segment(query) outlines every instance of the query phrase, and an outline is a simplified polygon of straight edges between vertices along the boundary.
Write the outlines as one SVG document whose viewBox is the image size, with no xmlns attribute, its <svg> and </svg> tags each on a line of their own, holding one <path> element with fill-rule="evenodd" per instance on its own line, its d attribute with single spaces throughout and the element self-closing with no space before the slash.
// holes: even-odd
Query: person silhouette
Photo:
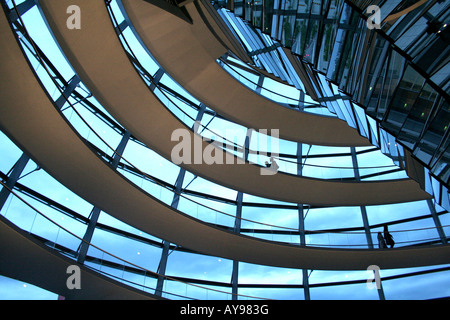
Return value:
<svg viewBox="0 0 450 320">
<path fill-rule="evenodd" d="M 387 245 L 391 248 L 393 248 L 395 244 L 395 242 L 392 235 L 390 234 L 388 230 L 388 226 L 386 224 L 384 227 L 384 238 Z"/>
<path fill-rule="evenodd" d="M 387 247 L 386 244 L 385 240 L 381 232 L 378 232 L 378 236 L 377 236 L 379 248 L 383 249 Z"/>
</svg>

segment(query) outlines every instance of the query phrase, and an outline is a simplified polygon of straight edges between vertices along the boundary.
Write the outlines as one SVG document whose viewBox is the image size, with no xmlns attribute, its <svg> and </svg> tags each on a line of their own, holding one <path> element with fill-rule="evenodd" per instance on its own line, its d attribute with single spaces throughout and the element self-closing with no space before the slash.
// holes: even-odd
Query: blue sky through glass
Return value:
<svg viewBox="0 0 450 320">
<path fill-rule="evenodd" d="M 175 251 L 170 254 L 167 274 L 228 283 L 231 277 L 232 261 L 218 257 Z M 92 242 L 108 251 L 151 270 L 156 271 L 161 253 L 161 249 L 97 229 Z M 305 164 L 317 166 L 304 166 L 304 174 L 324 179 L 354 176 L 349 148 L 334 148 L 314 146 L 303 146 L 304 152 L 314 156 L 336 154 L 332 157 L 310 157 Z M 23 173 L 33 172 L 18 181 L 87 218 L 93 206 L 71 192 L 42 170 L 35 171 L 36 165 L 30 162 Z M 298 225 L 298 213 L 294 205 L 244 194 L 244 202 L 283 205 L 291 205 L 292 209 L 264 208 L 248 205 L 243 207 L 243 228 L 274 228 L 271 226 L 260 226 L 252 221 L 295 229 Z M 386 295 L 390 292 L 392 298 L 433 298 L 450 294 L 450 289 L 440 291 L 429 289 L 430 284 L 450 284 L 448 271 L 417 277 L 386 281 Z M 179 171 L 178 167 L 141 144 L 130 140 L 123 155 L 142 171 L 174 185 Z M 75 74 L 46 28 L 38 9 L 34 7 L 22 17 L 27 28 L 34 40 L 67 80 Z M 338 208 L 313 208 L 308 211 L 305 221 L 307 230 L 362 227 L 360 207 Z M 60 230 L 49 228 L 35 219 L 36 214 L 17 199 L 11 197 L 0 213 L 26 229 L 63 243 L 76 251 L 78 242 L 59 234 Z M 301 284 L 301 270 L 271 267 L 240 263 L 239 270 L 239 284 Z M 429 214 L 426 202 L 367 207 L 370 224 L 381 224 L 395 220 Z M 232 217 L 215 213 L 187 200 L 180 201 L 180 210 L 187 212 L 196 218 L 231 227 L 234 223 L 235 206 L 221 202 L 190 197 L 201 203 L 227 213 Z M 311 299 L 378 299 L 377 294 L 362 284 L 313 288 L 311 292 Z M 55 295 L 37 289 L 30 285 L 0 277 L 0 299 L 56 299 Z M 185 179 L 184 188 L 190 182 L 188 189 L 235 201 L 237 192 L 188 173 Z M 368 275 L 364 272 L 311 271 L 310 284 L 345 282 L 351 279 L 366 280 Z M 243 288 L 238 292 L 245 295 L 278 299 L 303 299 L 303 289 L 257 289 Z M 21 155 L 21 151 L 2 133 L 0 137 L 0 171 L 6 174 Z M 365 243 L 365 236 L 350 237 L 328 234 L 323 236 L 311 236 L 306 240 L 309 245 L 335 245 L 350 246 Z M 392 165 L 392 161 L 378 151 L 358 154 L 358 160 L 362 173 L 378 172 L 371 167 Z M 88 111 L 80 108 L 83 117 L 113 146 L 118 146 L 121 136 Z M 110 150 L 91 132 L 71 109 L 67 108 L 63 113 L 80 134 L 109 154 Z M 173 194 L 131 173 L 119 171 L 141 188 L 170 204 Z M 82 237 L 86 226 L 34 200 L 33 204 Z M 229 295 L 205 290 L 196 290 L 185 285 L 171 282 L 166 284 L 165 291 L 175 290 L 184 294 L 194 294 L 201 299 L 212 298 L 229 299 Z M 127 30 L 125 35 L 132 45 L 133 50 L 150 74 L 156 73 L 157 65 L 135 39 L 131 31 Z M 102 211 L 99 222 L 157 241 L 161 241 L 123 224 Z M 58 98 L 58 91 L 34 58 L 28 55 L 38 75 L 53 99 Z M 411 223 L 404 223 L 394 226 L 393 230 L 402 230 L 433 227 L 431 217 Z M 298 235 L 255 234 L 251 232 L 252 236 L 265 238 L 269 240 L 298 243 Z M 237 130 L 243 127 L 214 117 L 208 127 L 220 132 L 233 126 Z M 196 99 L 183 90 L 166 75 L 161 82 L 197 103 Z M 407 242 L 436 237 L 434 229 L 427 234 L 408 235 L 400 240 Z M 280 141 L 280 149 L 295 156 L 297 144 L 287 141 Z M 297 169 L 286 162 L 282 170 L 293 174 Z M 267 85 L 276 91 L 280 91 L 278 84 L 267 80 Z M 105 258 L 103 253 L 91 249 L 89 253 L 100 258 Z M 397 172 L 388 177 L 396 179 L 403 177 L 401 172 Z M 450 225 L 447 213 L 442 220 L 442 225 Z M 419 279 L 412 290 L 408 287 L 413 279 Z M 385 174 L 370 179 L 386 179 Z M 99 106 L 93 97 L 88 100 Z M 290 86 L 286 95 L 292 95 Z M 146 285 L 155 285 L 148 279 Z M 414 270 L 401 270 L 406 274 Z M 393 275 L 397 271 L 385 271 Z M 318 166 L 335 167 L 325 169 Z M 236 143 L 243 144 L 242 138 Z"/>
</svg>

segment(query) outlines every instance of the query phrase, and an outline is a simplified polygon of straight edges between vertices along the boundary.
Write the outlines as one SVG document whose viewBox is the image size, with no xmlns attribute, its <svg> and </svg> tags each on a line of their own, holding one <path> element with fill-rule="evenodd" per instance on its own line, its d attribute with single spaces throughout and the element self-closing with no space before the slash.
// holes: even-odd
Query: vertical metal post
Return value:
<svg viewBox="0 0 450 320">
<path fill-rule="evenodd" d="M 131 133 L 127 131 L 126 130 L 117 148 L 116 149 L 114 154 L 112 158 L 111 164 L 115 170 L 117 168 L 126 146 L 131 136 Z"/>
<path fill-rule="evenodd" d="M 157 284 L 155 292 L 155 295 L 160 296 L 162 295 L 163 288 L 164 282 L 164 276 L 166 272 L 167 263 L 169 254 L 170 245 L 170 241 L 163 240 L 163 244 L 161 256 L 159 265 L 157 271 L 158 275 Z M 180 168 L 178 176 L 175 183 L 175 191 L 172 202 L 171 207 L 177 210 L 179 202 L 180 194 L 181 193 L 186 171 L 184 168 Z"/>
<path fill-rule="evenodd" d="M 361 211 L 363 224 L 365 232 L 368 245 L 369 248 L 372 249 L 374 248 L 370 230 L 370 227 L 367 214 L 367 210 L 366 210 L 365 206 L 361 206 L 360 209 Z M 356 181 L 360 181 L 360 177 L 356 153 L 356 149 L 355 147 L 351 147 L 351 152 L 352 162 L 354 170 L 355 179 Z"/>
<path fill-rule="evenodd" d="M 299 110 L 303 111 L 304 110 L 304 106 L 305 94 L 303 90 L 299 90 L 300 94 L 299 92 L 299 100 L 298 104 Z"/>
<path fill-rule="evenodd" d="M 306 239 L 304 215 L 304 205 L 300 203 L 298 205 L 297 203 L 298 211 L 299 227 L 300 243 L 301 247 L 306 245 Z M 307 269 L 302 269 L 303 281 L 302 279 L 305 300 L 310 300 L 309 278 Z M 303 172 L 303 168 L 302 153 L 303 143 L 297 143 L 297 175 L 302 176 Z"/>
<path fill-rule="evenodd" d="M 36 0 L 27 0 L 17 5 L 17 9 L 21 17 L 24 13 L 25 13 L 35 5 L 36 5 Z M 9 17 L 10 21 L 14 21 L 18 19 L 18 16 L 16 10 L 13 8 L 9 13 Z"/>
<path fill-rule="evenodd" d="M 168 257 L 169 256 L 170 242 L 163 240 L 162 247 L 162 251 L 159 265 L 157 270 L 158 276 L 157 283 L 155 291 L 155 295 L 160 296 L 162 295 L 164 282 L 165 278 L 164 276 L 166 272 Z M 180 168 L 178 176 L 175 183 L 175 190 L 171 205 L 172 208 L 177 209 L 178 207 L 180 195 L 182 191 L 182 187 L 184 180 L 186 171 L 184 168 Z M 197 114 L 196 122 L 192 128 L 195 133 L 199 128 L 196 123 L 202 121 L 203 116 L 206 109 L 206 105 L 200 103 L 200 107 Z M 164 71 L 161 67 L 156 73 L 154 77 L 155 84 L 158 82 L 164 73 Z"/>
<path fill-rule="evenodd" d="M 123 32 L 129 25 L 127 20 L 123 20 L 120 24 L 116 26 L 116 32 L 120 34 L 123 33 Z"/>
<path fill-rule="evenodd" d="M 158 266 L 157 272 L 158 274 L 157 285 L 155 291 L 155 295 L 160 296 L 162 296 L 164 281 L 164 276 L 166 272 L 166 270 L 168 258 L 170 246 L 170 242 L 168 241 L 163 240 L 163 244 L 161 257 L 160 262 Z"/>
<path fill-rule="evenodd" d="M 89 222 L 85 233 L 83 237 L 83 240 L 80 245 L 78 249 L 78 253 L 77 262 L 80 264 L 84 264 L 88 249 L 89 249 L 89 243 L 91 242 L 94 231 L 101 211 L 98 207 L 94 207 L 91 212 L 89 218 Z"/>
<path fill-rule="evenodd" d="M 165 73 L 165 70 L 163 68 L 159 68 L 155 74 L 152 79 L 152 83 L 150 85 L 150 90 L 153 91 L 154 91 L 156 87 L 160 81 L 162 77 Z"/>
<path fill-rule="evenodd" d="M 299 203 L 298 205 L 297 203 L 298 208 L 299 220 L 299 229 L 300 241 L 300 245 L 304 246 L 306 243 L 305 226 L 304 219 L 303 204 Z M 302 156 L 302 152 L 303 144 L 301 143 L 297 143 L 297 174 L 298 176 L 302 176 L 303 169 Z"/>
<path fill-rule="evenodd" d="M 442 227 L 442 225 L 438 216 L 434 205 L 432 200 L 431 199 L 427 199 L 427 203 L 434 222 L 439 236 L 441 241 L 443 244 L 447 244 L 448 242 L 444 231 Z"/>
<path fill-rule="evenodd" d="M 255 92 L 260 93 L 261 93 L 264 80 L 264 76 L 263 75 L 259 75 L 257 86 L 255 90 Z"/>
<path fill-rule="evenodd" d="M 238 191 L 236 201 L 236 214 L 234 232 L 239 234 L 241 229 L 242 207 L 243 197 L 243 192 Z M 239 261 L 234 260 L 233 263 L 231 282 L 232 286 L 232 300 L 237 300 L 238 296 L 237 297 L 238 291 L 238 279 Z M 244 144 L 244 160 L 247 161 L 248 159 L 250 143 L 252 130 L 248 128 Z"/>
<path fill-rule="evenodd" d="M 236 215 L 234 231 L 236 233 L 240 233 L 241 226 L 242 210 L 243 193 L 239 191 L 237 194 L 236 203 Z M 233 260 L 232 275 L 231 279 L 232 289 L 232 300 L 237 300 L 238 296 L 237 297 L 238 291 L 238 281 L 239 261 L 235 260 Z"/>
<path fill-rule="evenodd" d="M 76 75 L 75 74 L 70 80 L 60 97 L 55 101 L 55 104 L 58 109 L 61 109 L 67 101 L 68 97 L 72 94 L 75 89 L 80 82 L 80 78 Z"/>
<path fill-rule="evenodd" d="M 79 247 L 78 253 L 77 262 L 83 265 L 89 248 L 89 243 L 91 242 L 93 234 L 95 230 L 101 210 L 97 207 L 94 207 L 90 213 L 89 222 L 85 233 L 83 237 L 83 241 L 81 243 Z M 124 134 L 118 146 L 114 155 L 113 155 L 111 163 L 114 169 L 117 169 L 121 156 L 131 135 L 127 130 Z"/>
<path fill-rule="evenodd" d="M 360 208 L 361 210 L 362 218 L 366 236 L 367 241 L 369 249 L 373 249 L 374 247 L 371 235 L 369 222 L 368 220 L 367 211 L 365 206 L 361 206 Z M 351 147 L 352 164 L 353 164 L 355 179 L 360 182 L 360 176 L 358 166 L 356 153 L 356 149 L 355 147 Z M 379 297 L 380 300 L 385 300 L 385 297 L 382 285 L 380 280 L 380 286 L 377 290 Z"/>
<path fill-rule="evenodd" d="M 10 192 L 14 187 L 16 183 L 19 179 L 30 158 L 29 158 L 24 152 L 14 165 L 13 169 L 10 174 L 5 183 L 6 187 L 3 187 L 0 192 L 0 211 L 1 211 L 9 196 L 11 192 Z"/>
<path fill-rule="evenodd" d="M 383 288 L 381 278 L 380 280 L 380 286 L 377 290 L 379 297 L 380 300 L 386 300 Z"/>
</svg>

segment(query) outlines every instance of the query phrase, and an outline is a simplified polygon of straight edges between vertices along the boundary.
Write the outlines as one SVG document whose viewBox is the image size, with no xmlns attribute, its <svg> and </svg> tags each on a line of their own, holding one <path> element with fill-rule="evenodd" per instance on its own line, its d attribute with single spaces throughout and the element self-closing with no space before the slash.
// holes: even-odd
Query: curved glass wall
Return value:
<svg viewBox="0 0 450 320">
<path fill-rule="evenodd" d="M 121 27 L 119 36 L 125 48 L 132 57 L 132 61 L 149 86 L 153 84 L 156 88 L 152 89 L 164 105 L 188 127 L 194 127 L 197 115 L 202 105 L 171 79 L 153 59 L 140 44 L 141 43 L 129 28 L 122 27 L 128 22 L 123 17 L 114 0 L 110 4 L 112 19 L 117 30 Z M 248 161 L 263 166 L 271 154 L 270 147 L 275 144 L 264 132 L 253 131 L 249 133 L 247 128 L 229 121 L 207 107 L 198 131 L 207 141 L 216 141 L 228 151 L 243 159 L 244 143 L 246 136 L 250 137 L 249 155 Z M 298 175 L 298 167 L 303 166 L 302 176 L 329 179 L 345 179 L 354 178 L 354 169 L 349 156 L 346 161 L 333 159 L 332 161 L 305 156 L 299 162 L 297 154 L 299 146 L 295 143 L 277 138 L 276 142 L 277 152 L 276 159 L 281 172 Z M 283 84 L 266 77 L 245 71 L 242 63 L 237 68 L 237 63 L 231 64 L 220 60 L 225 69 L 233 74 L 240 82 L 265 96 L 281 103 L 297 107 L 302 103 L 302 110 L 312 108 L 314 113 L 337 117 L 335 113 L 330 113 L 330 107 L 318 104 L 304 96 L 299 101 L 300 91 L 294 87 Z M 366 178 L 372 178 L 376 175 L 378 180 L 407 178 L 406 174 L 400 170 L 393 161 L 381 155 L 376 156 L 382 164 L 366 166 L 361 166 L 362 180 L 366 179 L 365 173 L 371 171 Z M 350 148 L 337 148 L 333 150 L 318 146 L 311 146 L 303 144 L 301 154 L 313 153 L 321 148 L 327 153 L 350 153 Z M 258 83 L 258 77 L 263 77 L 262 87 Z M 366 148 L 358 148 L 357 153 L 366 151 Z M 376 154 L 376 148 L 372 148 L 374 157 Z M 227 139 L 228 133 L 234 140 Z M 161 78 L 155 79 L 158 72 Z M 330 165 L 331 161 L 337 165 Z M 339 165 L 339 163 L 346 163 L 346 165 Z"/>
<path fill-rule="evenodd" d="M 101 211 L 84 264 L 111 277 L 148 292 L 157 292 L 158 277 L 165 277 L 161 295 L 170 299 L 320 299 L 324 298 L 355 299 L 355 289 L 368 299 L 381 298 L 375 290 L 369 291 L 366 285 L 368 273 L 289 269 L 254 265 L 191 252 L 170 244 L 166 271 L 158 270 L 163 255 L 164 241 L 128 226 Z M 440 243 L 446 240 L 450 223 L 448 213 L 430 201 L 404 204 L 364 207 L 370 223 L 364 227 L 361 207 L 335 208 L 324 208 L 280 202 L 243 194 L 216 184 L 186 172 L 181 187 L 178 209 L 204 221 L 226 229 L 234 229 L 238 210 L 243 211 L 239 229 L 242 234 L 270 240 L 312 246 L 343 248 L 376 248 L 376 233 L 386 225 L 395 236 L 398 246 Z M 92 205 L 72 193 L 30 160 L 14 187 L 15 194 L 10 196 L 1 209 L 1 215 L 40 239 L 50 247 L 67 256 L 75 259 L 79 257 L 81 244 L 94 209 Z M 145 146 L 131 136 L 118 163 L 117 171 L 151 194 L 167 203 L 172 203 L 180 169 Z M 71 103 L 62 107 L 63 113 L 80 134 L 96 148 L 108 163 L 113 160 L 114 154 L 98 137 L 97 133 L 111 146 L 118 146 L 126 132 L 96 101 L 81 82 L 68 99 Z M 21 16 L 33 39 L 42 50 L 42 54 L 35 51 L 23 32 L 19 21 L 15 24 L 22 46 L 37 74 L 54 100 L 59 98 L 59 89 L 64 88 L 75 75 L 55 44 L 41 31 L 46 30 L 37 8 L 33 7 Z M 307 170 L 307 163 L 318 167 L 338 162 L 339 166 L 353 172 L 349 177 L 355 178 L 355 170 L 369 179 L 378 177 L 376 170 L 389 166 L 384 157 L 374 168 L 373 159 L 377 151 L 371 148 L 360 149 L 302 146 L 302 169 Z M 448 279 L 448 265 L 435 267 L 385 271 L 383 285 L 409 279 L 424 278 L 431 282 L 441 278 Z M 6 181 L 22 153 L 6 136 L 2 134 L 0 168 L 2 181 Z M 435 298 L 449 295 L 445 290 L 424 293 L 417 285 L 417 295 L 411 298 Z M 398 292 L 399 288 L 395 285 L 390 298 L 401 297 L 406 291 Z M 37 53 L 50 61 L 45 68 L 36 57 Z M 54 70 L 53 76 L 60 88 L 48 77 L 47 70 Z M 334 179 L 333 174 L 323 173 L 323 179 Z M 229 280 L 236 272 L 239 276 L 234 282 Z M 174 92 L 180 88 L 165 85 Z M 304 222 L 304 229 L 299 228 L 300 219 Z M 353 164 L 355 156 L 359 166 Z M 299 163 L 295 156 L 294 167 Z M 295 147 L 291 154 L 296 155 Z"/>
<path fill-rule="evenodd" d="M 266 50 L 272 51 L 281 46 L 289 49 L 305 66 L 326 77 L 327 81 L 336 86 L 363 108 L 366 114 L 376 120 L 378 126 L 393 136 L 398 144 L 412 152 L 413 156 L 427 167 L 433 179 L 437 179 L 443 190 L 442 195 L 448 203 L 448 178 L 449 122 L 448 105 L 450 101 L 449 91 L 448 34 L 449 30 L 450 6 L 448 2 L 436 1 L 425 2 L 415 1 L 386 1 L 330 0 L 312 1 L 304 0 L 292 1 L 282 0 L 240 1 L 228 0 L 216 2 L 218 10 L 228 17 L 234 15 L 219 6 L 231 9 L 236 16 L 243 18 L 246 22 L 235 26 L 242 29 L 255 29 L 280 42 L 278 46 L 266 46 Z M 375 10 L 379 13 L 379 28 L 369 26 L 377 17 Z M 242 31 L 237 34 L 247 37 L 249 32 Z"/>
</svg>

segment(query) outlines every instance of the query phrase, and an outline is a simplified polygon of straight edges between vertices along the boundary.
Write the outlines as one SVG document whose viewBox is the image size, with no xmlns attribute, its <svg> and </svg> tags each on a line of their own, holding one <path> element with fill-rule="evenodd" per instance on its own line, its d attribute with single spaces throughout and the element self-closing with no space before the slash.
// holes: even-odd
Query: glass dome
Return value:
<svg viewBox="0 0 450 320">
<path fill-rule="evenodd" d="M 281 11 L 269 11 L 273 19 L 266 26 L 261 19 L 269 2 L 230 3 L 190 2 L 180 6 L 162 1 L 124 0 L 78 2 L 66 1 L 2 0 L 2 70 L 0 166 L 1 181 L 0 206 L 2 240 L 7 243 L 2 250 L 0 299 L 110 299 L 231 300 L 358 300 L 435 299 L 449 296 L 448 235 L 450 231 L 445 153 L 448 130 L 432 131 L 432 126 L 445 125 L 448 102 L 444 91 L 434 90 L 439 75 L 414 77 L 416 70 L 406 68 L 391 105 L 383 111 L 374 96 L 387 94 L 374 76 L 378 64 L 373 64 L 370 81 L 359 83 L 354 68 L 334 75 L 326 60 L 304 55 L 312 45 L 311 55 L 328 50 L 318 44 L 319 31 L 309 35 L 306 47 L 286 39 L 288 12 L 296 12 L 298 21 L 314 25 L 335 40 L 341 29 L 327 31 L 334 21 L 350 16 L 352 25 L 363 27 L 364 16 L 357 2 L 320 1 L 320 8 L 306 1 L 276 3 Z M 413 148 L 407 142 L 415 137 L 410 124 L 418 100 L 429 101 L 428 118 L 416 129 L 420 135 Z M 400 96 L 413 103 L 399 131 L 396 118 L 390 118 Z M 420 88 L 413 96 L 399 92 L 410 77 L 416 80 Z M 398 37 L 400 51 L 408 47 L 399 30 L 386 26 L 382 32 Z M 449 4 L 426 10 L 446 22 Z M 389 52 L 391 67 L 403 65 L 401 51 Z M 72 278 L 68 267 L 74 267 L 89 284 L 78 289 L 75 271 Z M 394 237 L 395 246 L 381 247 L 379 235 L 387 237 L 387 231 Z M 428 138 L 441 141 L 427 163 Z M 278 38 L 267 32 L 284 21 L 285 27 Z M 306 2 L 309 17 L 294 8 Z M 374 56 L 384 49 L 381 43 L 373 44 Z M 371 82 L 375 84 L 362 95 L 358 90 Z M 195 161 L 174 161 L 175 147 L 181 159 Z M 411 12 L 423 18 L 423 7 Z M 352 67 L 358 63 L 348 58 Z M 27 265 L 20 267 L 28 255 Z"/>
</svg>

